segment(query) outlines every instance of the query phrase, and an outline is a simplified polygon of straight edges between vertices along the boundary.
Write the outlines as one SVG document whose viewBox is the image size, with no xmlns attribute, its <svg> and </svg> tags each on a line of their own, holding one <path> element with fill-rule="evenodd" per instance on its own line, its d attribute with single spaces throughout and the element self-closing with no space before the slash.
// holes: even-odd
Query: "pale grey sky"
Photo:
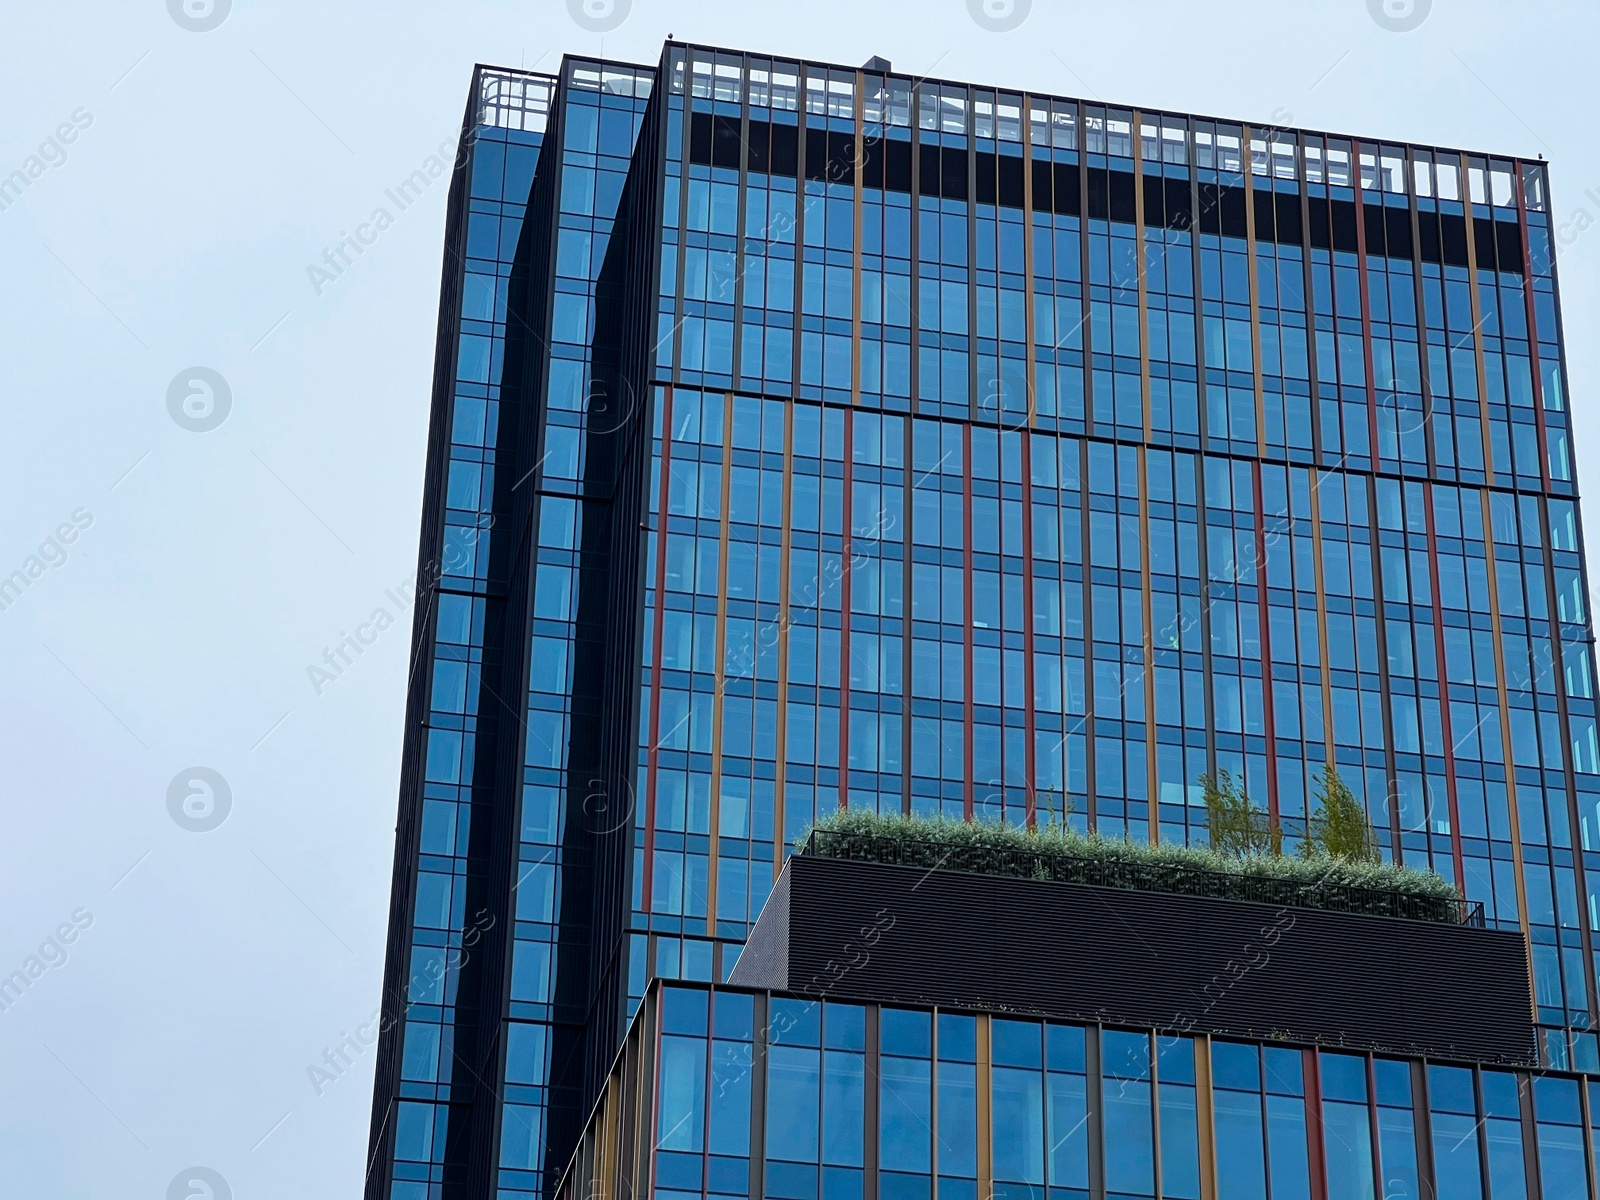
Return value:
<svg viewBox="0 0 1600 1200">
<path fill-rule="evenodd" d="M 563 0 L 237 0 L 209 32 L 181 28 L 164 0 L 93 0 L 69 5 L 10 0 L 0 17 L 0 177 L 20 166 L 65 124 L 61 154 L 0 218 L 0 342 L 6 403 L 0 410 L 0 576 L 9 575 L 65 523 L 58 560 L 0 618 L 0 915 L 0 977 L 19 967 L 65 924 L 72 943 L 0 1020 L 0 1194 L 51 1198 L 162 1197 L 182 1169 L 214 1170 L 235 1198 L 358 1196 L 364 1165 L 373 1063 L 370 1050 L 317 1096 L 306 1070 L 379 1004 L 411 608 L 394 598 L 414 570 L 445 198 L 439 183 L 319 296 L 306 269 L 456 131 L 474 61 L 553 68 L 564 50 L 654 62 L 664 36 L 855 64 L 881 54 L 902 70 L 1235 118 L 1550 159 L 1580 476 L 1587 483 L 1600 454 L 1595 402 L 1600 362 L 1600 190 L 1594 67 L 1600 9 L 1590 1 L 1437 0 L 1413 31 L 1385 31 L 1362 0 L 1044 2 L 1012 33 L 981 29 L 962 0 L 777 4 L 642 0 L 604 37 L 574 22 Z M 168 412 L 169 382 L 196 365 L 219 373 L 232 397 L 226 419 L 207 432 L 182 427 Z M 232 797 L 225 821 L 202 834 L 169 815 L 168 786 L 196 766 L 218 773 Z M 306 674 L 327 647 L 382 608 L 397 620 L 319 696 Z"/>
</svg>

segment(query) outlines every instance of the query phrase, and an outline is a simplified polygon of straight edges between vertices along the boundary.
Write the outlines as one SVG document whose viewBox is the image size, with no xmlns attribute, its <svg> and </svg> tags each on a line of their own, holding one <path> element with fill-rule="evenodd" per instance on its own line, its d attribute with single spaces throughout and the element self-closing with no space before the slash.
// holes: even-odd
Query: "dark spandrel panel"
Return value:
<svg viewBox="0 0 1600 1200">
<path fill-rule="evenodd" d="M 1274 192 L 1274 239 L 1281 243 L 1297 245 L 1303 244 L 1303 225 L 1300 199 L 1298 195 Z"/>
<path fill-rule="evenodd" d="M 1022 208 L 1024 199 L 1024 163 L 1020 157 L 1005 155 L 999 157 L 998 172 L 998 204 L 1005 207 Z"/>
<path fill-rule="evenodd" d="M 1052 163 L 1053 186 L 1056 199 L 1054 211 L 1059 214 L 1077 216 L 1082 213 L 1082 196 L 1078 166 L 1074 163 L 1057 162 Z"/>
<path fill-rule="evenodd" d="M 797 126 L 781 123 L 775 123 L 770 127 L 771 139 L 771 173 L 787 177 L 794 177 L 798 174 L 799 151 L 799 132 Z M 752 136 L 756 132 L 752 122 Z"/>
<path fill-rule="evenodd" d="M 1109 186 L 1106 171 L 1092 168 L 1087 172 L 1087 198 L 1086 209 L 1088 217 L 1093 220 L 1105 220 L 1109 218 Z"/>
<path fill-rule="evenodd" d="M 786 903 L 764 913 L 730 982 L 762 988 L 782 974 L 790 990 L 806 994 L 1019 1013 L 1248 1038 L 1307 1042 L 1348 1049 L 1532 1065 L 1536 1054 L 1524 944 L 1516 931 L 1258 903 L 801 856 L 790 859 L 783 873 Z M 895 917 L 863 963 L 840 969 L 849 939 L 883 912 Z M 785 944 L 785 953 L 762 952 L 767 944 Z"/>
<path fill-rule="evenodd" d="M 1133 175 L 1123 172 L 1110 172 L 1109 178 L 1110 219 L 1117 222 L 1132 223 L 1137 219 L 1134 180 Z"/>
<path fill-rule="evenodd" d="M 1468 266 L 1466 231 L 1465 218 L 1459 215 L 1446 213 L 1439 216 L 1443 247 L 1443 262 L 1449 265 Z"/>
<path fill-rule="evenodd" d="M 967 198 L 967 177 L 968 155 L 966 151 L 944 147 L 940 155 L 940 194 L 942 198 L 965 201 Z"/>
<path fill-rule="evenodd" d="M 1146 174 L 1141 181 L 1146 226 L 1188 231 L 1198 222 L 1202 232 L 1241 238 L 1248 236 L 1247 209 L 1252 207 L 1257 241 L 1356 252 L 1360 221 L 1368 255 L 1412 260 L 1414 242 L 1423 261 L 1467 265 L 1466 223 L 1460 215 L 1419 212 L 1415 239 L 1410 209 L 1366 202 L 1359 213 L 1353 200 L 1310 197 L 1308 216 L 1302 216 L 1300 195 L 1258 185 L 1251 189 L 1208 182 L 1198 183 L 1198 209 L 1188 179 Z M 1026 191 L 1024 165 L 1019 156 L 920 143 L 914 179 L 911 143 L 891 136 L 863 138 L 859 159 L 864 187 L 1021 209 Z M 690 131 L 691 163 L 735 170 L 743 163 L 751 172 L 794 178 L 801 174 L 800 131 L 795 125 L 751 118 L 742 134 L 739 120 L 722 114 L 693 113 Z M 1089 169 L 1086 192 L 1076 163 L 1035 156 L 1032 165 L 1032 207 L 1038 211 L 1132 224 L 1141 183 L 1131 171 Z M 804 177 L 817 181 L 853 184 L 858 157 L 853 133 L 811 127 L 805 131 Z M 1478 221 L 1473 229 L 1479 266 L 1520 273 L 1524 270 L 1521 229 L 1514 221 Z"/>
<path fill-rule="evenodd" d="M 1054 198 L 1053 175 L 1050 170 L 1051 165 L 1047 160 L 1034 159 L 1032 176 L 1033 206 L 1036 211 L 1053 211 Z"/>
<path fill-rule="evenodd" d="M 807 179 L 853 186 L 855 165 L 855 142 L 854 135 L 840 131 L 811 128 L 806 131 L 805 175 Z"/>
<path fill-rule="evenodd" d="M 912 160 L 912 148 L 909 141 L 891 140 L 887 144 L 886 169 L 884 184 L 886 190 L 909 193 L 911 188 Z"/>
<path fill-rule="evenodd" d="M 1383 210 L 1385 227 L 1385 247 L 1388 256 L 1409 259 L 1413 257 L 1413 242 L 1410 210 L 1386 206 Z"/>
<path fill-rule="evenodd" d="M 1332 243 L 1333 250 L 1354 253 L 1359 249 L 1356 210 L 1353 202 L 1341 200 L 1332 200 L 1329 206 L 1332 219 Z"/>
<path fill-rule="evenodd" d="M 1520 274 L 1525 273 L 1525 264 L 1521 226 L 1503 221 L 1495 221 L 1494 226 L 1496 237 L 1498 267 L 1500 271 Z"/>
<path fill-rule="evenodd" d="M 917 175 L 919 193 L 926 195 L 938 196 L 940 168 L 940 148 L 936 146 L 921 145 L 917 156 L 918 168 Z"/>
<path fill-rule="evenodd" d="M 713 117 L 713 130 L 711 146 L 711 165 L 716 167 L 737 170 L 740 166 L 740 149 L 741 145 L 740 124 L 738 119 L 727 115 L 718 114 Z"/>
<path fill-rule="evenodd" d="M 714 120 L 711 114 L 695 112 L 692 116 L 690 127 L 690 162 L 708 166 L 711 161 L 711 148 L 713 137 Z"/>
<path fill-rule="evenodd" d="M 997 198 L 997 156 L 989 152 L 980 151 L 974 153 L 974 198 L 978 204 L 995 205 Z"/>
</svg>

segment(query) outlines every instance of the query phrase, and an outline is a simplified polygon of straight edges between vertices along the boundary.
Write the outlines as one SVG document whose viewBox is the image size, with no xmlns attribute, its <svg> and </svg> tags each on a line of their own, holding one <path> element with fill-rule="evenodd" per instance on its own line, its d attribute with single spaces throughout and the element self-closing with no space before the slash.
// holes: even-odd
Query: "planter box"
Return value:
<svg viewBox="0 0 1600 1200">
<path fill-rule="evenodd" d="M 790 858 L 730 978 L 730 983 L 810 995 L 1002 1012 L 1254 1039 L 1271 1039 L 1391 1053 L 1534 1066 L 1537 1059 L 1526 948 L 1519 932 L 1268 904 L 897 866 L 805 855 Z"/>
</svg>

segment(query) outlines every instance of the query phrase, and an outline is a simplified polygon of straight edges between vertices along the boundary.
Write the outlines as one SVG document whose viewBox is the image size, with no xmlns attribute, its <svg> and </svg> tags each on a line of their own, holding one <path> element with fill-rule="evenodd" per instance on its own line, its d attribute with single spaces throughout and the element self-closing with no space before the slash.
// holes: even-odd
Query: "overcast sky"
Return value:
<svg viewBox="0 0 1600 1200">
<path fill-rule="evenodd" d="M 802 4 L 641 1 L 607 34 L 580 25 L 558 0 L 233 0 L 187 0 L 193 31 L 172 17 L 167 0 L 9 1 L 0 11 L 0 177 L 43 151 L 52 163 L 0 216 L 0 578 L 56 537 L 49 567 L 0 616 L 0 915 L 0 978 L 37 956 L 53 962 L 0 1017 L 0 1194 L 56 1199 L 166 1197 L 175 1175 L 206 1167 L 239 1199 L 359 1195 L 371 1102 L 372 1052 L 317 1094 L 306 1070 L 377 1009 L 383 961 L 411 607 L 395 598 L 415 568 L 446 190 L 436 184 L 319 296 L 306 270 L 458 130 L 473 62 L 553 69 L 565 51 L 655 62 L 664 36 L 853 64 L 881 54 L 901 70 L 1170 109 L 1549 159 L 1556 220 L 1580 476 L 1594 478 L 1600 317 L 1600 198 L 1594 63 L 1600 5 L 1437 0 L 1382 28 L 1363 0 L 1041 2 L 1013 32 L 981 28 L 961 0 L 807 0 Z M 383 609 L 396 623 L 319 696 L 306 672 L 343 634 Z M 217 373 L 227 409 L 173 418 L 168 385 L 197 366 Z M 209 821 L 169 811 L 169 785 L 196 777 L 232 800 Z"/>
</svg>

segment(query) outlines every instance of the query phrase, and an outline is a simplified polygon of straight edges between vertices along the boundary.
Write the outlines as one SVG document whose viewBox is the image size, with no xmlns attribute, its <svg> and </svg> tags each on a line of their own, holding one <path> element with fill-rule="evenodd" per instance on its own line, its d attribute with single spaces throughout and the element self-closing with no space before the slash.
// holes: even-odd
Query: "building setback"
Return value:
<svg viewBox="0 0 1600 1200">
<path fill-rule="evenodd" d="M 1600 781 L 1592 642 L 1543 163 L 1243 124 L 893 74 L 668 43 L 655 67 L 566 58 L 556 76 L 478 67 L 450 188 L 385 988 L 366 1196 L 377 1200 L 553 1196 L 590 1117 L 636 1141 L 627 1188 L 819 1200 L 1006 1195 L 1215 1197 L 1492 1196 L 1592 1197 L 1590 1098 L 1580 1075 L 1600 1072 L 1594 928 L 1600 925 Z M 1327 762 L 1365 803 L 1385 857 L 1456 880 L 1493 930 L 1522 935 L 1536 1048 L 1522 1066 L 1378 1053 L 1311 1030 L 1286 1040 L 1041 1010 L 1029 1016 L 906 994 L 796 999 L 777 983 L 723 987 L 798 834 L 839 805 L 1020 823 L 1056 820 L 1140 840 L 1207 842 L 1198 776 L 1227 769 L 1296 841 Z M 980 1099 L 958 1170 L 883 1142 L 902 1079 L 928 1122 L 947 1075 Z M 746 1061 L 745 1140 L 723 1143 L 706 1061 Z M 784 1158 L 763 1115 L 790 1084 L 824 1097 Z M 800 1002 L 793 1070 L 776 1080 L 774 1013 Z M 832 1063 L 848 1112 L 841 1160 L 827 1157 Z M 1474 1145 L 1478 1180 L 1441 1174 L 1441 1144 Z M 1386 1182 L 1400 1144 L 1415 1146 L 1403 1193 Z M 671 1110 L 689 1129 L 638 1122 Z"/>
</svg>

